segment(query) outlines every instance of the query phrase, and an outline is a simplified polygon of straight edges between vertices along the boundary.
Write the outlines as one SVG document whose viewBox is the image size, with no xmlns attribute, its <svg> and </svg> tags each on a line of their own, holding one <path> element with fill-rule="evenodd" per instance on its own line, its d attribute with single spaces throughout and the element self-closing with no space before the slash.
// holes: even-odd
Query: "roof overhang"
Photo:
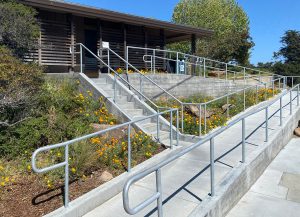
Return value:
<svg viewBox="0 0 300 217">
<path fill-rule="evenodd" d="M 201 28 L 197 28 L 189 26 L 177 24 L 169 22 L 144 17 L 121 13 L 113 11 L 86 6 L 79 4 L 72 3 L 63 1 L 53 0 L 23 0 L 22 3 L 32 6 L 39 9 L 56 11 L 57 12 L 68 13 L 79 16 L 98 19 L 131 25 L 134 25 L 148 28 L 161 29 L 165 30 L 166 43 L 175 42 L 191 39 L 191 35 L 195 35 L 196 38 L 201 38 L 210 37 L 214 31 Z"/>
</svg>

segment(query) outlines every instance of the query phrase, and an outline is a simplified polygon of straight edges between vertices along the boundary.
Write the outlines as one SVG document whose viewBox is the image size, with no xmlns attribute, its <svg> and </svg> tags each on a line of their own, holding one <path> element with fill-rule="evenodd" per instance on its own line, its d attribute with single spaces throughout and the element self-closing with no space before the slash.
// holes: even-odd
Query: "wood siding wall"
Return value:
<svg viewBox="0 0 300 217">
<path fill-rule="evenodd" d="M 73 67 L 79 64 L 79 59 L 78 55 L 74 57 L 70 54 L 69 50 L 72 43 L 81 43 L 85 44 L 85 29 L 91 29 L 96 30 L 98 35 L 98 41 L 96 46 L 100 49 L 100 40 L 109 42 L 110 48 L 121 56 L 125 58 L 126 47 L 124 46 L 124 41 L 126 38 L 126 43 L 125 45 L 130 46 L 154 48 L 163 48 L 165 41 L 161 34 L 161 30 L 157 29 L 145 29 L 142 27 L 127 25 L 105 21 L 88 19 L 81 17 L 77 17 L 70 15 L 45 11 L 39 11 L 39 18 L 41 25 L 41 32 L 39 42 L 39 46 L 31 52 L 27 59 L 29 61 L 33 60 L 38 62 L 42 65 L 57 66 L 64 66 Z M 137 51 L 130 50 L 129 57 L 129 62 L 137 68 L 145 68 L 145 64 L 143 61 L 143 55 L 146 54 L 145 51 Z M 111 59 L 111 65 L 114 67 L 125 67 L 125 64 L 116 57 L 112 56 Z M 163 67 L 163 61 L 157 59 L 156 64 L 159 67 Z M 126 28 L 126 35 L 124 35 L 124 28 Z M 101 29 L 100 31 L 99 25 L 101 25 Z"/>
</svg>

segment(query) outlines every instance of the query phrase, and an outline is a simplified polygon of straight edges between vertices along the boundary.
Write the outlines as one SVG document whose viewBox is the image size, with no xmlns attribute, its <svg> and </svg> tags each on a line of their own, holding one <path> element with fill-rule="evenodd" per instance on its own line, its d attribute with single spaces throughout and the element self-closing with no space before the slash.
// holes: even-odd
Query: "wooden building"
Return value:
<svg viewBox="0 0 300 217">
<path fill-rule="evenodd" d="M 126 46 L 132 46 L 163 49 L 169 43 L 190 40 L 192 47 L 192 54 L 195 50 L 196 42 L 196 38 L 205 37 L 209 37 L 212 33 L 212 31 L 153 19 L 115 12 L 62 1 L 48 0 L 23 0 L 22 2 L 37 9 L 39 13 L 38 17 L 41 25 L 41 31 L 37 49 L 27 58 L 36 60 L 39 64 L 48 66 L 49 70 L 55 72 L 63 72 L 74 71 L 79 65 L 79 58 L 74 55 L 70 54 L 70 46 L 78 43 L 82 43 L 95 53 L 102 46 L 102 42 L 109 42 L 109 47 L 122 56 L 126 58 Z M 129 54 L 129 62 L 138 67 L 143 67 L 138 59 L 144 54 L 135 52 Z M 115 67 L 123 67 L 122 63 L 116 58 L 111 57 L 111 65 Z M 88 60 L 92 58 L 84 58 L 86 67 L 97 67 L 97 63 Z"/>
</svg>

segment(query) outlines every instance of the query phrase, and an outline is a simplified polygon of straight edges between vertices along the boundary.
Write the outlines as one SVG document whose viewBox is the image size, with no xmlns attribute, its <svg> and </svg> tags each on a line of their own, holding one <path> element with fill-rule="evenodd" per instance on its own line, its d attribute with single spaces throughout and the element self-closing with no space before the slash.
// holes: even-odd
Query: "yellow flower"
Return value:
<svg viewBox="0 0 300 217">
<path fill-rule="evenodd" d="M 57 157 L 61 157 L 62 156 L 60 152 L 58 152 L 57 155 Z"/>
<path fill-rule="evenodd" d="M 114 122 L 112 121 L 111 120 L 110 125 L 114 125 Z"/>
<path fill-rule="evenodd" d="M 71 172 L 74 173 L 76 173 L 76 168 L 72 167 L 74 168 L 71 168 Z"/>
<path fill-rule="evenodd" d="M 0 171 L 4 170 L 4 167 L 0 165 Z"/>
<path fill-rule="evenodd" d="M 3 188 L 5 186 L 5 182 L 1 182 L 0 184 Z"/>
<path fill-rule="evenodd" d="M 10 178 L 9 177 L 5 177 L 5 182 L 9 182 L 10 180 Z"/>
<path fill-rule="evenodd" d="M 31 171 L 31 166 L 29 164 L 27 167 L 28 172 L 29 171 Z"/>
</svg>

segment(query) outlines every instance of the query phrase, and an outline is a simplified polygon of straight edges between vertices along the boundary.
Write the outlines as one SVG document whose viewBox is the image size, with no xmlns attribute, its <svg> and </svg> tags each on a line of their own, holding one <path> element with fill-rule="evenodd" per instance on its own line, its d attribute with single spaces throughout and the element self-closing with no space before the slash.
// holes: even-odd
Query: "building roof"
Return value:
<svg viewBox="0 0 300 217">
<path fill-rule="evenodd" d="M 33 7 L 43 9 L 51 10 L 59 12 L 68 13 L 80 16 L 99 19 L 104 20 L 121 23 L 140 26 L 157 29 L 164 29 L 166 37 L 167 42 L 172 42 L 184 40 L 189 39 L 194 34 L 198 38 L 208 37 L 212 35 L 213 31 L 202 28 L 197 28 L 185 25 L 182 25 L 150 18 L 127 14 L 99 8 L 58 0 L 23 0 L 22 2 Z"/>
</svg>

